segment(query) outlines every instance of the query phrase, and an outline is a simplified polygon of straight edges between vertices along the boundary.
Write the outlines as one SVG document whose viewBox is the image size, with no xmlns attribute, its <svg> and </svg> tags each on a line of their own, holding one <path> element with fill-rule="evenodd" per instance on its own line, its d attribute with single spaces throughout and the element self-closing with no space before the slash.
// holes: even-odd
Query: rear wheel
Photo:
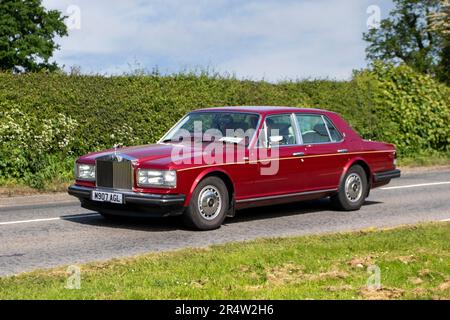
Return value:
<svg viewBox="0 0 450 320">
<path fill-rule="evenodd" d="M 227 188 L 224 182 L 220 178 L 211 176 L 213 177 L 207 177 L 198 184 L 193 193 L 190 203 L 183 216 L 185 223 L 190 227 L 200 230 L 211 230 L 220 227 L 226 217 L 229 201 L 229 197 Z"/>
<path fill-rule="evenodd" d="M 353 210 L 359 210 L 364 202 L 368 193 L 368 183 L 366 174 L 363 168 L 358 165 L 354 165 L 348 170 L 342 180 L 337 194 L 331 197 L 332 202 L 335 207 L 340 210 L 350 211 Z"/>
</svg>

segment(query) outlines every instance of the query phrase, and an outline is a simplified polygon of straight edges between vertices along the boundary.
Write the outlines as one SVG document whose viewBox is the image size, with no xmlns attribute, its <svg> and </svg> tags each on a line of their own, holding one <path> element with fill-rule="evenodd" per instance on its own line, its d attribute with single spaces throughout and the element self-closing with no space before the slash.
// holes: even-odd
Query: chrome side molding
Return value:
<svg viewBox="0 0 450 320">
<path fill-rule="evenodd" d="M 338 190 L 336 189 L 321 189 L 323 190 L 318 190 L 302 192 L 278 195 L 268 196 L 253 198 L 246 199 L 236 200 L 236 203 L 242 203 L 256 201 L 260 201 L 273 199 L 291 197 L 314 194 L 321 193 L 335 192 Z"/>
</svg>

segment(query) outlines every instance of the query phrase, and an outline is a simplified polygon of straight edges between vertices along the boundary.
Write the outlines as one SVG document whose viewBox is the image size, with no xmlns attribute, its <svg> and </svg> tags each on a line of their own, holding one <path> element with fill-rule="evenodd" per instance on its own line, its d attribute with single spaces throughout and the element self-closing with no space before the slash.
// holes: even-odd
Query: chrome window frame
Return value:
<svg viewBox="0 0 450 320">
<path fill-rule="evenodd" d="M 295 113 L 291 113 L 293 114 L 291 116 L 295 124 L 295 131 L 297 136 L 297 140 L 300 144 L 298 145 L 304 145 L 303 140 L 302 134 L 301 133 L 301 129 Z"/>
<path fill-rule="evenodd" d="M 261 127 L 260 132 L 258 136 L 257 135 L 256 143 L 254 147 L 256 149 L 263 148 L 267 148 L 268 135 L 267 134 L 267 127 L 265 121 L 262 124 L 262 129 Z M 260 136 L 262 136 L 264 140 L 263 139 L 264 145 L 260 145 L 259 142 L 259 141 Z"/>
<path fill-rule="evenodd" d="M 340 142 L 344 140 L 344 136 L 337 128 L 331 120 L 332 119 L 330 119 L 324 115 L 322 115 L 323 118 L 328 132 L 332 142 Z M 326 120 L 333 126 L 334 130 L 338 133 L 341 138 L 340 140 L 334 141 L 331 136 L 331 132 L 330 132 L 326 122 L 325 120 Z"/>
<path fill-rule="evenodd" d="M 317 113 L 294 113 L 295 120 L 298 122 L 297 115 L 299 115 L 320 116 L 326 127 L 330 140 L 329 142 L 325 142 L 307 143 L 308 144 L 303 143 L 302 146 L 316 145 L 329 144 L 334 144 L 343 142 L 345 139 L 344 135 L 337 128 L 331 120 L 330 118 L 323 114 Z M 335 141 L 331 138 L 331 135 L 324 119 L 328 119 L 328 120 L 339 134 L 341 136 L 341 140 Z M 298 125 L 301 130 L 301 126 L 299 122 Z"/>
<path fill-rule="evenodd" d="M 291 123 L 291 125 L 294 131 L 294 135 L 297 143 L 291 144 L 279 144 L 278 147 L 289 147 L 301 145 L 297 142 L 302 142 L 302 139 L 299 139 L 299 133 L 295 119 L 294 113 L 279 113 L 275 114 L 270 114 L 265 116 L 263 126 L 264 126 L 265 138 L 265 146 L 261 147 L 262 146 L 257 146 L 257 148 L 270 148 L 269 142 L 268 139 L 268 133 L 267 129 L 266 120 L 271 117 L 282 116 L 284 116 L 289 115 Z"/>
<path fill-rule="evenodd" d="M 266 119 L 271 116 L 290 114 L 293 118 L 295 124 L 294 131 L 300 136 L 295 138 L 302 143 L 299 144 L 283 145 L 277 146 L 279 147 L 308 146 L 327 144 L 335 144 L 343 142 L 345 139 L 345 135 L 340 131 L 337 128 L 329 117 L 323 114 L 319 113 L 311 113 L 291 112 L 293 113 L 288 113 L 272 114 L 266 115 L 264 119 L 263 128 L 265 136 L 265 146 L 259 146 L 257 143 L 255 147 L 256 149 L 263 148 L 271 148 L 268 145 Z M 322 118 L 327 129 L 329 136 L 330 140 L 329 142 L 325 142 L 309 143 L 305 144 L 302 137 L 301 132 L 301 127 L 296 115 L 305 115 L 318 116 Z M 337 141 L 331 140 L 331 135 L 324 119 L 328 119 L 328 120 L 339 134 L 341 139 Z"/>
<path fill-rule="evenodd" d="M 334 141 L 331 136 L 327 123 L 325 120 L 325 118 L 322 114 L 321 117 L 321 118 L 326 129 L 328 136 L 330 140 L 330 142 L 333 142 Z"/>
</svg>

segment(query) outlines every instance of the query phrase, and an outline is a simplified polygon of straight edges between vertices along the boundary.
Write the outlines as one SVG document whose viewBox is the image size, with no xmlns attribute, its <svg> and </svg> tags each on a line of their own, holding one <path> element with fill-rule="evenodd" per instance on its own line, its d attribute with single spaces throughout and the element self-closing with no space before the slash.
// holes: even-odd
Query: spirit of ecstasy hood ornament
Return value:
<svg viewBox="0 0 450 320">
<path fill-rule="evenodd" d="M 114 154 L 113 154 L 115 159 L 119 162 L 121 162 L 123 158 L 123 157 L 119 155 L 117 151 L 120 147 L 120 144 L 114 144 L 113 149 L 114 147 Z"/>
</svg>

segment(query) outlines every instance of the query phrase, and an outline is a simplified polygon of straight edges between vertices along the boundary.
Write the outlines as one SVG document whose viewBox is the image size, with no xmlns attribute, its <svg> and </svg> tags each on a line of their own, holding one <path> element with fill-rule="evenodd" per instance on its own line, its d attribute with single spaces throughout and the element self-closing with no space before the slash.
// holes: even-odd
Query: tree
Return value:
<svg viewBox="0 0 450 320">
<path fill-rule="evenodd" d="M 447 83 L 450 84 L 450 0 L 441 0 L 441 10 L 437 12 L 430 15 L 430 29 L 434 31 L 439 33 L 444 39 L 444 44 L 442 54 L 442 60 L 437 72 L 440 78 Z"/>
<path fill-rule="evenodd" d="M 60 47 L 53 40 L 57 36 L 67 36 L 67 28 L 64 22 L 65 17 L 58 10 L 46 10 L 42 5 L 42 0 L 0 0 L 0 69 L 16 72 L 38 71 L 43 69 L 52 70 L 58 69 L 56 63 L 50 63 L 49 60 L 52 56 L 54 51 Z"/>
<path fill-rule="evenodd" d="M 363 34 L 363 39 L 369 43 L 366 52 L 368 60 L 381 60 L 385 62 L 396 63 L 404 63 L 410 66 L 417 71 L 428 74 L 437 75 L 442 68 L 445 43 L 444 38 L 441 33 L 431 27 L 432 15 L 442 10 L 442 0 L 394 0 L 395 7 L 388 18 L 382 20 L 379 28 L 374 28 Z"/>
<path fill-rule="evenodd" d="M 446 40 L 450 40 L 450 0 L 441 0 L 440 11 L 435 12 L 430 15 L 430 29 L 437 32 L 441 33 L 442 36 L 446 38 Z"/>
</svg>

